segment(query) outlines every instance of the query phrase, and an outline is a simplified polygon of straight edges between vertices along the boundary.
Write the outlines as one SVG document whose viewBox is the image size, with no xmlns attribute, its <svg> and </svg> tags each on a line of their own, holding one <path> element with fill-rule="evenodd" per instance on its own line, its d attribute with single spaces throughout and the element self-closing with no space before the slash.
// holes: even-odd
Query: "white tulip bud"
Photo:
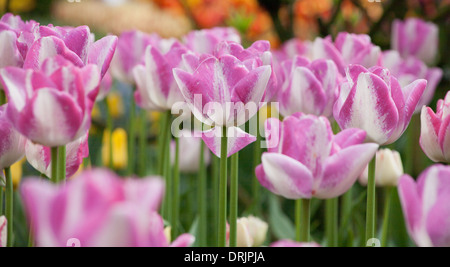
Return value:
<svg viewBox="0 0 450 267">
<path fill-rule="evenodd" d="M 377 186 L 397 186 L 399 178 L 404 174 L 402 162 L 399 152 L 388 149 L 380 149 L 376 154 L 375 180 Z M 362 185 L 367 185 L 368 177 L 368 167 L 366 167 L 359 180 Z"/>
</svg>

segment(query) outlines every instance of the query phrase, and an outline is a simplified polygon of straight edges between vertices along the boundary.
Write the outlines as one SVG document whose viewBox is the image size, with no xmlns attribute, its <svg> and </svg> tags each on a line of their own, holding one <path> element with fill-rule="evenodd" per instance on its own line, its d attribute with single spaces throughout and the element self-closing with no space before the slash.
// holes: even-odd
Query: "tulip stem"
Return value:
<svg viewBox="0 0 450 267">
<path fill-rule="evenodd" d="M 219 182 L 220 170 L 219 172 L 220 164 L 220 160 L 215 154 L 211 153 L 212 166 L 211 170 L 212 184 L 213 199 L 212 208 L 212 227 L 213 231 L 212 242 L 211 244 L 216 245 L 218 242 L 218 217 L 219 195 Z"/>
<path fill-rule="evenodd" d="M 58 182 L 58 147 L 52 147 L 51 150 L 51 181 L 55 184 L 59 183 Z"/>
<path fill-rule="evenodd" d="M 386 247 L 388 242 L 389 222 L 392 194 L 392 187 L 387 187 L 385 193 L 385 205 L 383 222 L 382 231 L 381 247 Z"/>
<path fill-rule="evenodd" d="M 230 247 L 237 247 L 237 227 L 238 205 L 238 183 L 239 169 L 238 171 L 239 165 L 239 152 L 237 152 L 231 156 L 231 162 L 230 185 L 230 222 L 229 220 L 230 228 Z"/>
<path fill-rule="evenodd" d="M 165 148 L 164 143 L 165 145 L 165 140 L 166 136 L 165 131 L 167 118 L 166 113 L 160 115 L 159 131 L 158 140 L 158 173 L 159 175 L 163 175 L 164 171 Z"/>
<path fill-rule="evenodd" d="M 327 199 L 326 202 L 326 234 L 329 248 L 330 247 L 337 247 L 338 245 L 338 201 L 337 197 L 332 199 Z"/>
<path fill-rule="evenodd" d="M 253 165 L 252 171 L 253 177 L 252 191 L 253 193 L 253 210 L 255 215 L 259 215 L 261 213 L 260 208 L 260 193 L 261 193 L 259 180 L 257 179 L 255 170 L 257 166 L 261 163 L 261 156 L 262 152 L 261 143 L 261 133 L 259 127 L 260 113 L 258 110 L 257 115 L 257 125 L 258 125 L 257 129 L 258 129 L 256 137 L 257 139 L 255 143 L 254 144 Z"/>
<path fill-rule="evenodd" d="M 12 247 L 13 243 L 13 190 L 13 184 L 10 167 L 8 167 L 4 169 L 4 170 L 6 181 L 6 186 L 5 213 L 7 221 L 7 247 Z"/>
<path fill-rule="evenodd" d="M 198 244 L 200 247 L 204 247 L 208 244 L 206 244 L 207 231 L 206 233 L 207 221 L 207 188 L 206 173 L 206 168 L 204 159 L 205 147 L 203 140 L 201 140 L 200 151 L 199 174 L 198 187 L 199 189 L 198 194 L 198 198 L 199 218 L 200 216 L 199 222 L 198 235 L 199 237 Z"/>
<path fill-rule="evenodd" d="M 3 205 L 4 201 L 3 203 L 4 193 L 4 189 L 1 185 L 0 187 L 0 216 L 4 214 L 3 211 Z"/>
<path fill-rule="evenodd" d="M 301 227 L 302 229 L 301 222 L 301 216 L 302 204 L 301 199 L 297 199 L 296 201 L 295 199 L 295 216 L 296 234 L 296 241 L 299 242 L 301 241 Z"/>
<path fill-rule="evenodd" d="M 220 169 L 219 192 L 219 212 L 218 217 L 219 215 L 218 243 L 218 247 L 226 247 L 226 228 L 227 206 L 227 129 L 224 125 L 222 128 L 221 146 Z"/>
<path fill-rule="evenodd" d="M 173 177 L 172 198 L 173 198 L 172 205 L 172 213 L 171 217 L 172 221 L 171 223 L 172 227 L 171 235 L 172 233 L 172 240 L 176 240 L 175 239 L 178 235 L 178 228 L 180 195 L 179 197 L 180 184 L 179 160 L 180 155 L 179 154 L 180 147 L 179 136 L 178 138 L 176 134 L 175 137 L 175 157 Z M 178 132 L 178 129 L 174 130 Z"/>
<path fill-rule="evenodd" d="M 165 137 L 164 144 L 164 168 L 163 178 L 164 176 L 166 183 L 165 206 L 164 215 L 165 213 L 165 219 L 172 223 L 171 217 L 172 213 L 171 213 L 173 202 L 173 188 L 172 181 L 173 183 L 173 178 L 171 174 L 171 169 L 170 146 L 172 137 L 171 128 L 171 113 L 169 109 L 166 113 L 166 121 L 164 133 Z M 172 227 L 176 227 L 173 224 Z"/>
<path fill-rule="evenodd" d="M 106 114 L 106 123 L 107 129 L 106 129 L 109 134 L 109 136 L 108 140 L 106 140 L 108 143 L 109 150 L 108 151 L 109 156 L 109 160 L 108 164 L 110 169 L 113 170 L 114 168 L 114 162 L 113 143 L 113 136 L 112 138 L 113 132 L 113 121 L 110 108 L 105 98 Z"/>
<path fill-rule="evenodd" d="M 128 162 L 127 171 L 128 175 L 132 175 L 134 173 L 135 163 L 136 134 L 135 116 L 136 110 L 136 104 L 132 93 L 130 100 L 129 120 L 128 139 Z"/>
<path fill-rule="evenodd" d="M 147 129 L 147 125 L 146 114 L 147 116 L 146 110 L 142 109 L 141 111 L 139 132 L 139 160 L 138 164 L 139 170 L 139 176 L 143 178 L 146 174 L 146 162 L 147 164 L 146 155 L 147 133 L 146 131 Z"/>
<path fill-rule="evenodd" d="M 310 238 L 310 212 L 311 200 L 309 199 L 302 199 L 301 202 L 300 220 L 301 224 L 300 223 L 301 229 L 300 238 L 300 242 L 309 242 Z"/>
<path fill-rule="evenodd" d="M 58 157 L 57 163 L 58 167 L 57 174 L 58 179 L 57 182 L 60 183 L 64 183 L 66 179 L 66 146 L 62 146 L 58 147 L 58 153 L 57 157 Z"/>
<path fill-rule="evenodd" d="M 375 204 L 376 198 L 375 173 L 376 161 L 376 157 L 375 155 L 369 164 L 368 173 L 367 199 L 366 230 L 366 242 L 371 239 L 375 238 L 376 224 L 376 202 Z"/>
</svg>

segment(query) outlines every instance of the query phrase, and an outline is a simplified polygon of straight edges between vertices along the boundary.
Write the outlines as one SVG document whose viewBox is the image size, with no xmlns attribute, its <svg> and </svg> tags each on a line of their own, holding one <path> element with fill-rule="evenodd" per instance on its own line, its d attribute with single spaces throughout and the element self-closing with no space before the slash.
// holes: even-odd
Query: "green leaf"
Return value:
<svg viewBox="0 0 450 267">
<path fill-rule="evenodd" d="M 291 220 L 284 214 L 282 210 L 277 196 L 274 195 L 270 195 L 269 202 L 269 218 L 270 228 L 273 234 L 279 239 L 288 239 L 295 240 L 295 227 Z"/>
</svg>

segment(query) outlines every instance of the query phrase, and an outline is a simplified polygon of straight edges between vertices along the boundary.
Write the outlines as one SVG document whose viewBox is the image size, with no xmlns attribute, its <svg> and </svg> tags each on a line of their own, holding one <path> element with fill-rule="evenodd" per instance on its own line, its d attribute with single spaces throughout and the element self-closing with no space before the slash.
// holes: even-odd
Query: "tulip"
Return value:
<svg viewBox="0 0 450 267">
<path fill-rule="evenodd" d="M 130 31 L 124 32 L 120 35 L 118 40 L 116 52 L 111 63 L 111 72 L 114 77 L 115 78 L 123 82 L 130 84 L 134 84 L 133 68 L 139 64 L 144 63 L 144 56 L 147 46 L 151 45 L 154 46 L 160 41 L 160 37 L 155 34 L 150 35 L 136 30 Z"/>
<path fill-rule="evenodd" d="M 393 22 L 391 39 L 392 49 L 398 51 L 402 57 L 406 58 L 409 56 L 414 56 L 428 64 L 432 64 L 436 59 L 439 44 L 438 40 L 439 36 L 439 30 L 437 25 L 433 23 L 424 21 L 416 18 L 409 18 L 404 21 L 396 20 Z"/>
<path fill-rule="evenodd" d="M 168 246 L 169 242 L 164 234 L 164 224 L 162 219 L 157 213 L 163 193 L 163 183 L 161 179 L 149 177 L 144 179 L 121 179 L 111 172 L 104 170 L 93 170 L 82 173 L 75 179 L 69 182 L 63 187 L 54 185 L 44 180 L 28 179 L 23 183 L 21 190 L 27 215 L 30 221 L 35 240 L 37 246 L 66 246 L 68 240 L 77 239 L 83 247 L 109 246 Z M 185 233 L 172 243 L 172 246 L 189 246 L 193 241 L 193 237 Z"/>
<path fill-rule="evenodd" d="M 204 29 L 196 31 L 192 31 L 183 38 L 183 40 L 187 47 L 193 51 L 200 54 L 213 54 L 217 44 L 223 41 L 229 41 L 237 43 L 241 43 L 241 38 L 239 34 L 236 29 L 232 28 L 222 28 L 218 27 L 216 28 L 208 29 Z"/>
<path fill-rule="evenodd" d="M 285 60 L 292 59 L 297 56 L 306 56 L 309 46 L 310 43 L 306 41 L 302 41 L 296 38 L 293 38 L 283 43 L 281 47 L 277 50 L 273 52 L 276 61 L 280 63 Z"/>
<path fill-rule="evenodd" d="M 83 161 L 83 159 L 89 157 L 88 134 L 85 135 L 74 141 L 66 145 L 66 177 L 69 178 L 73 176 L 78 170 Z M 26 157 L 31 166 L 32 166 L 41 173 L 46 175 L 47 177 L 51 177 L 52 164 L 51 159 L 51 148 L 47 147 L 28 141 L 25 147 Z"/>
<path fill-rule="evenodd" d="M 89 27 L 85 26 L 74 28 L 53 27 L 51 24 L 47 26 L 41 26 L 35 32 L 34 39 L 30 39 L 26 45 L 28 47 L 23 67 L 37 70 L 41 69 L 42 65 L 46 59 L 55 55 L 59 55 L 72 63 L 76 66 L 81 67 L 91 64 L 97 65 L 101 78 L 105 75 L 108 69 L 116 48 L 117 40 L 117 36 L 107 36 L 93 43 L 93 35 L 91 35 Z"/>
<path fill-rule="evenodd" d="M 283 73 L 280 78 L 284 81 L 280 89 L 278 96 L 278 101 L 280 101 L 280 113 L 284 116 L 288 116 L 298 112 L 316 115 L 323 115 L 327 117 L 332 116 L 333 106 L 337 96 L 337 92 L 338 83 L 340 79 L 340 75 L 336 66 L 333 61 L 321 59 L 311 62 L 307 59 L 302 57 L 295 57 L 294 59 L 285 61 L 282 64 Z"/>
<path fill-rule="evenodd" d="M 397 186 L 399 178 L 404 174 L 403 169 L 402 161 L 399 152 L 388 149 L 380 149 L 376 154 L 376 158 L 375 181 L 378 186 L 388 187 L 392 186 L 393 187 Z M 368 168 L 366 168 L 360 177 L 360 183 L 367 186 L 368 176 Z"/>
<path fill-rule="evenodd" d="M 93 104 L 95 100 L 100 79 L 98 68 L 94 65 L 88 65 L 82 68 L 75 67 L 60 57 L 55 57 L 44 61 L 43 70 L 34 70 L 9 67 L 0 70 L 1 82 L 6 92 L 9 102 L 6 111 L 6 115 L 16 130 L 35 143 L 51 147 L 62 146 L 76 140 L 86 133 L 90 126 L 90 118 Z"/>
<path fill-rule="evenodd" d="M 324 38 L 317 37 L 313 42 L 307 42 L 307 48 L 306 57 L 311 60 L 324 59 L 328 59 L 333 61 L 336 65 L 341 75 L 345 75 L 345 69 L 348 63 L 346 63 L 340 51 L 336 47 L 333 43 L 330 37 Z"/>
<path fill-rule="evenodd" d="M 395 76 L 402 87 L 406 86 L 418 79 L 423 79 L 427 80 L 427 86 L 415 110 L 415 113 L 419 113 L 421 109 L 424 105 L 429 105 L 434 96 L 436 88 L 440 81 L 443 75 L 442 69 L 436 67 L 432 68 L 427 67 L 422 61 L 412 56 L 410 56 L 404 59 L 400 56 L 399 52 L 394 50 L 383 52 L 383 66 L 389 69 L 392 75 Z"/>
<path fill-rule="evenodd" d="M 420 144 L 422 149 L 429 158 L 435 162 L 443 162 L 450 163 L 450 92 L 448 92 L 444 100 L 439 100 L 437 104 L 437 110 L 435 114 L 430 107 L 423 106 L 421 114 L 421 127 Z"/>
<path fill-rule="evenodd" d="M 127 166 L 128 162 L 128 157 L 127 150 L 128 152 L 127 141 L 127 134 L 125 130 L 121 128 L 117 128 L 112 133 L 112 137 L 109 131 L 105 131 L 103 135 L 102 148 L 102 154 L 103 166 L 113 166 L 114 169 L 123 169 Z M 111 143 L 112 147 L 113 161 L 111 165 L 109 156 L 111 155 L 110 151 L 111 147 L 109 142 L 110 138 L 112 138 Z"/>
<path fill-rule="evenodd" d="M 379 67 L 375 67 L 368 70 L 359 65 L 351 65 L 347 70 L 347 81 L 340 86 L 340 90 L 338 98 L 334 106 L 333 113 L 335 118 L 341 129 L 354 128 L 359 128 L 365 130 L 367 134 L 367 141 L 385 145 L 395 142 L 403 133 L 406 129 L 410 121 L 414 111 L 427 85 L 427 81 L 422 79 L 417 80 L 402 88 L 396 78 L 390 74 L 389 70 Z"/>
<path fill-rule="evenodd" d="M 4 104 L 6 105 L 0 106 L 0 170 L 2 170 L 13 165 L 16 162 L 23 158 L 25 154 L 25 150 L 26 138 L 16 131 L 12 125 L 7 118 L 6 110 L 9 104 Z"/>
<path fill-rule="evenodd" d="M 334 198 L 343 194 L 351 187 L 367 165 L 371 158 L 375 155 L 378 145 L 371 143 L 363 144 L 366 135 L 363 130 L 355 129 L 344 130 L 337 135 L 333 135 L 329 121 L 324 117 L 296 113 L 286 118 L 281 122 L 277 119 L 271 118 L 266 121 L 266 134 L 269 145 L 268 152 L 262 154 L 262 163 L 255 170 L 260 183 L 270 191 L 289 199 L 309 199 L 313 197 L 324 199 Z"/>
<path fill-rule="evenodd" d="M 188 51 L 178 42 L 173 44 L 165 54 L 153 46 L 148 46 L 145 52 L 145 65 L 139 65 L 134 68 L 133 71 L 134 76 L 137 87 L 137 91 L 135 93 L 135 98 L 137 105 L 146 110 L 158 110 L 163 111 L 170 110 L 175 103 L 183 100 L 183 97 L 180 92 L 178 86 L 173 78 L 172 69 L 180 66 L 181 62 L 181 55 Z"/>
<path fill-rule="evenodd" d="M 342 32 L 337 35 L 334 45 L 341 54 L 344 61 L 347 66 L 350 64 L 358 64 L 368 68 L 375 66 L 380 62 L 381 51 L 380 47 L 374 45 L 371 41 L 370 36 L 363 34 L 354 34 Z"/>
<path fill-rule="evenodd" d="M 304 243 L 296 242 L 289 240 L 281 240 L 271 244 L 270 247 L 321 247 L 319 244 L 315 243 Z"/>
<path fill-rule="evenodd" d="M 181 130 L 179 133 L 179 148 L 181 156 L 179 160 L 179 168 L 181 172 L 188 173 L 195 173 L 199 171 L 200 165 L 201 144 L 202 140 L 201 138 L 201 134 L 189 131 L 190 130 Z M 206 147 L 204 150 L 204 165 L 206 166 L 210 164 L 211 157 Z M 172 142 L 171 147 L 171 163 L 173 164 L 175 161 L 175 142 Z"/>
<path fill-rule="evenodd" d="M 266 238 L 268 228 L 268 224 L 260 219 L 253 216 L 245 217 L 237 219 L 237 247 L 257 247 L 261 246 L 264 242 Z"/>
<path fill-rule="evenodd" d="M 450 196 L 450 167 L 441 165 L 433 165 L 423 172 L 415 182 L 413 178 L 408 175 L 404 175 L 399 182 L 399 194 L 407 227 L 410 235 L 418 246 L 423 247 L 446 247 L 450 246 L 450 233 L 448 225 L 450 214 L 448 207 Z"/>
<path fill-rule="evenodd" d="M 7 239 L 7 221 L 5 216 L 0 216 L 0 247 L 6 247 L 7 243 L 6 241 Z"/>
</svg>

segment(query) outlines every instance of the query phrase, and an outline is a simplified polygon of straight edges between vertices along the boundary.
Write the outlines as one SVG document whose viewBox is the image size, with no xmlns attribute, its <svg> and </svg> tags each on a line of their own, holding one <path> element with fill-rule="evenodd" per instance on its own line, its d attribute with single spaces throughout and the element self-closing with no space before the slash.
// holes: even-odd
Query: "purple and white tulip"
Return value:
<svg viewBox="0 0 450 267">
<path fill-rule="evenodd" d="M 334 44 L 335 46 L 341 54 L 344 61 L 347 66 L 350 64 L 358 64 L 368 68 L 378 65 L 380 60 L 381 54 L 381 49 L 377 46 L 372 43 L 370 36 L 363 34 L 353 34 L 345 32 L 340 32 L 337 37 Z"/>
<path fill-rule="evenodd" d="M 28 179 L 22 184 L 21 191 L 27 215 L 32 223 L 32 228 L 35 240 L 37 246 L 66 246 L 69 240 L 77 239 L 82 247 L 115 246 L 158 247 L 170 245 L 164 233 L 164 223 L 157 211 L 163 195 L 164 185 L 162 179 L 149 177 L 144 179 L 121 179 L 111 172 L 104 170 L 93 170 L 82 173 L 78 178 L 70 181 L 63 187 L 54 185 L 48 181 L 33 179 Z M 182 234 L 171 246 L 189 246 L 193 241 L 193 237 L 188 234 Z"/>
<path fill-rule="evenodd" d="M 397 50 L 402 57 L 406 58 L 410 56 L 413 56 L 421 60 L 427 64 L 432 64 L 436 59 L 439 46 L 439 30 L 437 25 L 433 23 L 424 21 L 417 18 L 409 18 L 404 21 L 398 20 L 394 20 L 392 27 L 391 46 L 393 50 Z"/>
<path fill-rule="evenodd" d="M 69 178 L 75 174 L 78 170 L 83 161 L 83 159 L 89 156 L 88 137 L 88 133 L 78 139 L 66 145 L 66 177 Z M 50 147 L 47 147 L 28 141 L 25 147 L 25 152 L 27 160 L 30 164 L 32 166 L 41 173 L 46 175 L 47 177 L 51 177 L 51 151 Z"/>
<path fill-rule="evenodd" d="M 33 142 L 46 146 L 53 147 L 65 145 L 83 136 L 89 130 L 92 107 L 97 94 L 100 81 L 100 73 L 96 65 L 90 65 L 80 68 L 73 65 L 59 56 L 47 59 L 42 65 L 42 70 L 36 70 L 8 67 L 0 70 L 0 79 L 7 96 L 9 103 L 6 111 L 6 115 L 16 130 Z"/>
<path fill-rule="evenodd" d="M 430 107 L 423 106 L 421 114 L 421 126 L 420 145 L 427 156 L 432 160 L 436 162 L 443 162 L 450 163 L 450 92 L 448 92 L 445 98 L 438 101 L 436 114 Z"/>
<path fill-rule="evenodd" d="M 399 194 L 407 227 L 410 235 L 418 246 L 423 247 L 450 247 L 450 209 L 448 204 L 450 200 L 450 166 L 434 165 L 423 172 L 416 181 L 408 175 L 404 175 L 400 180 L 399 185 Z"/>
<path fill-rule="evenodd" d="M 0 172 L 7 167 L 9 167 L 24 157 L 25 153 L 25 145 L 27 141 L 25 137 L 15 130 L 13 126 L 9 121 L 5 112 L 7 108 L 8 104 L 4 104 L 6 105 L 0 106 Z"/>
<path fill-rule="evenodd" d="M 289 199 L 309 199 L 313 197 L 323 199 L 335 198 L 345 193 L 354 183 L 377 151 L 379 145 L 372 143 L 363 144 L 366 137 L 365 131 L 358 129 L 347 129 L 334 136 L 331 129 L 329 121 L 324 117 L 296 113 L 286 118 L 281 122 L 277 119 L 270 118 L 266 122 L 266 134 L 269 147 L 267 152 L 262 154 L 262 163 L 256 167 L 256 175 L 261 184 L 272 192 Z"/>
<path fill-rule="evenodd" d="M 354 128 L 359 128 L 367 131 L 367 141 L 384 145 L 393 143 L 401 136 L 406 129 L 427 85 L 427 81 L 422 79 L 416 80 L 410 84 L 402 88 L 396 78 L 390 74 L 389 70 L 379 67 L 374 67 L 368 70 L 360 65 L 351 65 L 347 71 L 347 81 L 340 85 L 340 89 L 339 96 L 334 106 L 333 114 L 341 129 Z"/>
</svg>

